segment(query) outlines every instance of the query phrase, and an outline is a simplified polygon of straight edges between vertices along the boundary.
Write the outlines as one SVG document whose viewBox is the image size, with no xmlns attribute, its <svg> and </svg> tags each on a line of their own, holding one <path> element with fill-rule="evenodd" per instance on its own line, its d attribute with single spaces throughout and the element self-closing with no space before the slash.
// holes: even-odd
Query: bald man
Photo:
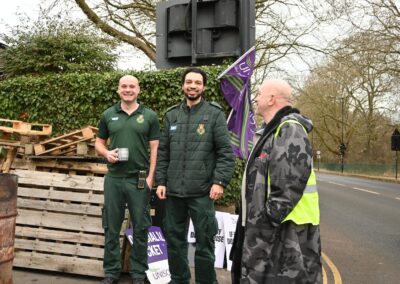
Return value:
<svg viewBox="0 0 400 284">
<path fill-rule="evenodd" d="M 233 261 L 232 272 L 232 283 L 322 283 L 321 244 L 320 240 L 318 195 L 315 176 L 312 166 L 312 150 L 307 133 L 312 130 L 312 122 L 307 118 L 301 115 L 298 110 L 292 107 L 292 91 L 290 85 L 282 80 L 265 80 L 260 87 L 256 100 L 257 104 L 257 112 L 263 119 L 265 123 L 263 128 L 258 132 L 259 138 L 251 153 L 246 166 L 242 190 L 242 206 L 231 257 Z"/>
<path fill-rule="evenodd" d="M 140 87 L 137 77 L 126 75 L 119 80 L 118 92 L 121 101 L 109 108 L 101 116 L 95 146 L 98 153 L 106 158 L 108 162 L 108 170 L 104 182 L 104 206 L 102 211 L 105 236 L 104 256 L 103 265 L 105 277 L 101 283 L 106 284 L 118 283 L 121 270 L 120 257 L 120 245 L 119 240 L 121 227 L 125 214 L 125 208 L 127 204 L 133 226 L 133 243 L 130 258 L 130 272 L 132 279 L 132 283 L 145 283 L 146 277 L 145 271 L 148 270 L 147 259 L 147 238 L 148 228 L 151 224 L 149 199 L 150 201 L 150 193 L 153 183 L 160 132 L 160 128 L 157 116 L 153 111 L 138 103 L 137 99 L 140 92 Z M 142 185 L 138 183 L 139 175 L 143 174 L 146 178 Z M 111 140 L 107 147 L 107 139 Z"/>
</svg>

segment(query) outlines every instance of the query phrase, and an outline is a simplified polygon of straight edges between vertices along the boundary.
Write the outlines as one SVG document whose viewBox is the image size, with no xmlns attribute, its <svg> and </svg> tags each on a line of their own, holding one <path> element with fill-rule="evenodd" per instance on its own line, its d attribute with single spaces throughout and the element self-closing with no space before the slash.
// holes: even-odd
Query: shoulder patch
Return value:
<svg viewBox="0 0 400 284">
<path fill-rule="evenodd" d="M 175 104 L 177 105 L 174 105 L 170 107 L 166 110 L 166 113 L 178 107 L 179 105 L 180 104 Z"/>
<path fill-rule="evenodd" d="M 209 103 L 211 104 L 211 105 L 220 109 L 223 110 L 222 106 L 217 103 L 213 101 Z"/>
</svg>

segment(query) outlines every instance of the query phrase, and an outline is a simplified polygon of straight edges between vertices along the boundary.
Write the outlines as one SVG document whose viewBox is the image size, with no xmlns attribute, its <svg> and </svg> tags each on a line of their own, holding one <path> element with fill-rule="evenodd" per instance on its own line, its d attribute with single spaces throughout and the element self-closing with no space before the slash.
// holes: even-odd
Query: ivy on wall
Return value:
<svg viewBox="0 0 400 284">
<path fill-rule="evenodd" d="M 119 78 L 126 74 L 134 75 L 139 79 L 141 90 L 139 97 L 140 102 L 157 112 L 161 123 L 165 112 L 169 107 L 182 101 L 184 97 L 181 88 L 181 75 L 184 69 L 179 68 L 170 70 L 154 71 L 144 71 L 123 73 L 119 72 L 79 74 L 75 73 L 46 75 L 38 77 L 28 76 L 22 76 L 0 81 L 0 118 L 21 120 L 22 116 L 26 121 L 33 123 L 45 123 L 53 125 L 53 136 L 60 135 L 87 125 L 97 126 L 101 113 L 120 99 L 117 92 Z M 222 66 L 203 67 L 209 76 L 205 94 L 206 100 L 218 102 L 226 111 L 228 116 L 228 106 L 222 95 L 217 77 L 225 68 Z M 240 187 L 244 164 L 242 160 L 237 160 L 234 177 L 225 192 L 224 198 L 218 203 L 228 205 L 237 204 L 240 196 Z"/>
</svg>

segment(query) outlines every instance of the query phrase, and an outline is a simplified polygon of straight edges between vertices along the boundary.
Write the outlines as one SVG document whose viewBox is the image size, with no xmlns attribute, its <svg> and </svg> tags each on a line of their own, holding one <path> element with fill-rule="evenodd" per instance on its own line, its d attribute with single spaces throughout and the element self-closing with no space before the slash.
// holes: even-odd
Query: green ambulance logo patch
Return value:
<svg viewBox="0 0 400 284">
<path fill-rule="evenodd" d="M 140 122 L 140 124 L 144 122 L 144 116 L 143 115 L 139 115 L 137 119 L 136 120 L 139 124 Z"/>
</svg>

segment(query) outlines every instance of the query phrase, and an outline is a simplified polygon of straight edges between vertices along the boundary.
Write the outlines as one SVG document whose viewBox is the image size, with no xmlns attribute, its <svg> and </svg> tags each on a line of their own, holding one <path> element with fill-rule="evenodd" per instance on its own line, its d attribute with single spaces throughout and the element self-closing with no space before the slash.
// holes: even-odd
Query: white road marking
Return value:
<svg viewBox="0 0 400 284">
<path fill-rule="evenodd" d="M 352 188 L 357 190 L 366 192 L 378 195 L 380 195 L 380 193 L 364 189 L 355 187 Z"/>
<path fill-rule="evenodd" d="M 328 183 L 335 184 L 336 185 L 343 186 L 343 187 L 346 185 L 338 183 L 329 181 Z"/>
<path fill-rule="evenodd" d="M 397 200 L 400 200 L 400 197 L 396 197 Z"/>
</svg>

